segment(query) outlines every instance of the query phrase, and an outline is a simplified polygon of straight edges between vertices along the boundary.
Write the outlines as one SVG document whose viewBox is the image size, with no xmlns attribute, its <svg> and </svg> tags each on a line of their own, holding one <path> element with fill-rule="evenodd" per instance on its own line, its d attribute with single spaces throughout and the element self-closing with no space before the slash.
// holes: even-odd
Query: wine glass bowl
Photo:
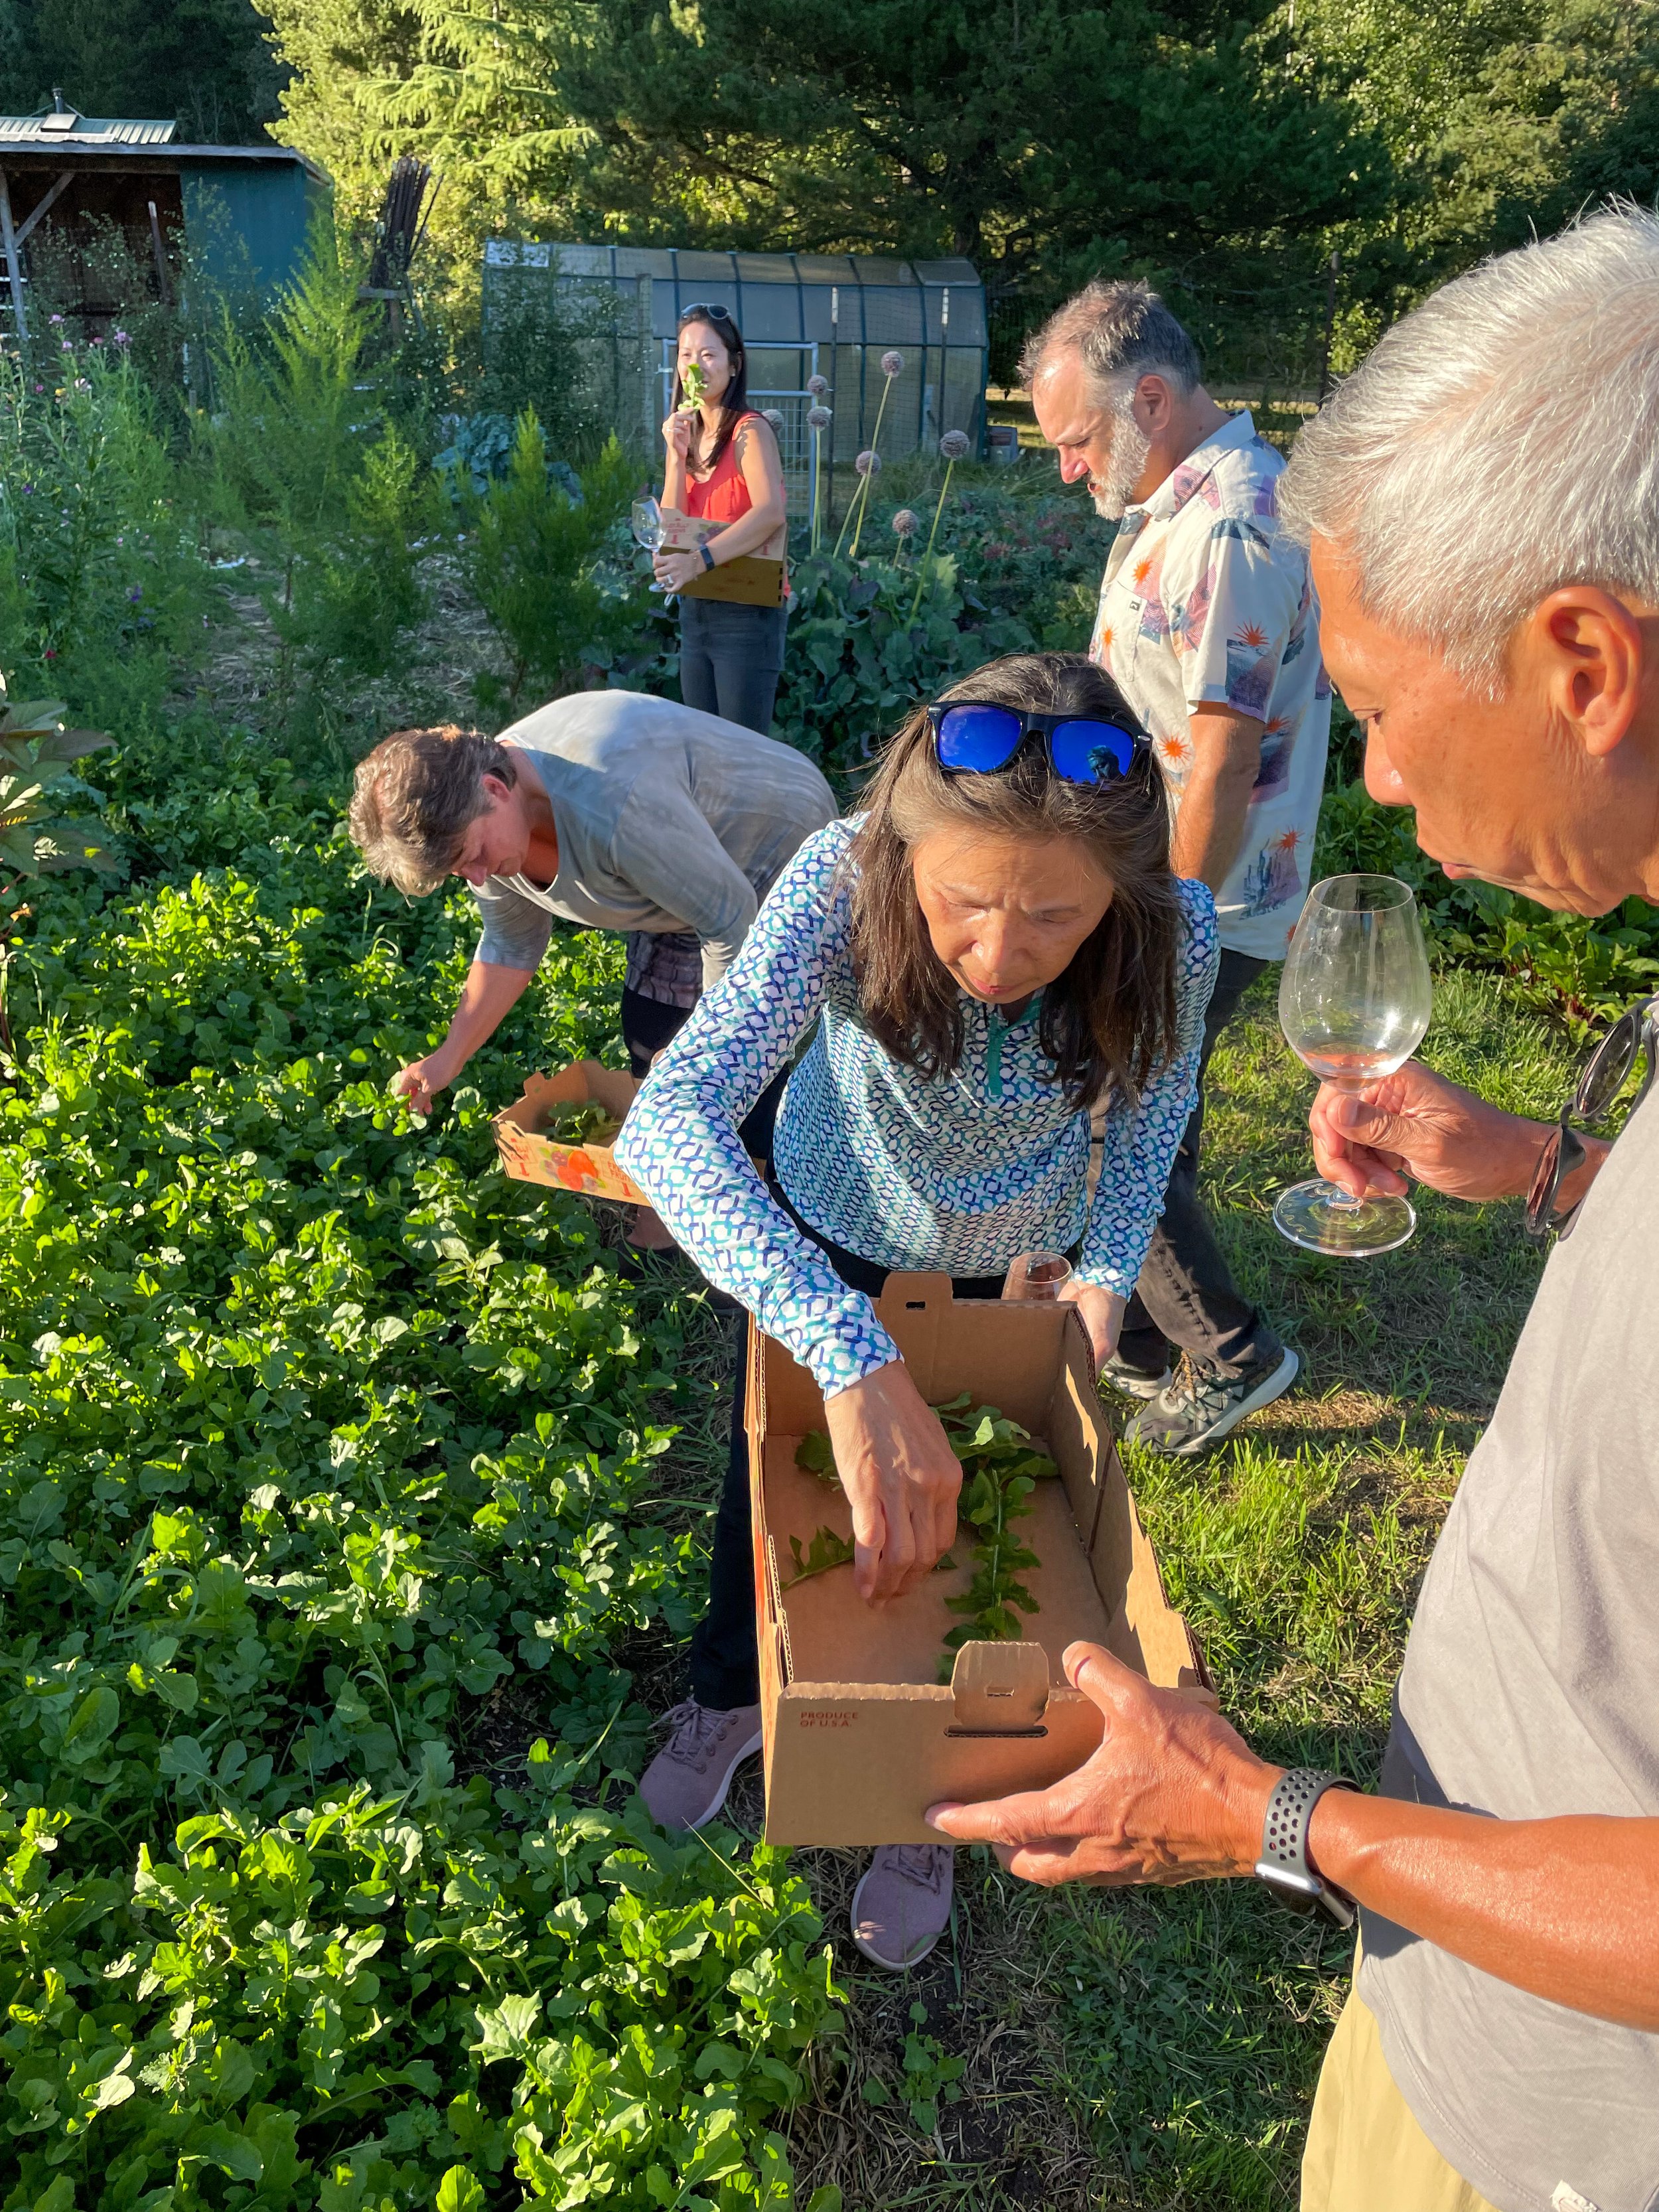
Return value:
<svg viewBox="0 0 1659 2212">
<path fill-rule="evenodd" d="M 646 550 L 654 552 L 661 544 L 663 532 L 661 513 L 658 501 L 653 495 L 635 500 L 631 511 L 631 528 L 634 538 Z"/>
<path fill-rule="evenodd" d="M 1039 1249 L 1017 1256 L 1008 1268 L 1002 1293 L 1003 1299 L 1026 1302 L 1054 1302 L 1074 1271 L 1065 1254 L 1052 1249 Z"/>
<path fill-rule="evenodd" d="M 1428 1026 L 1432 1007 L 1431 979 L 1416 902 L 1409 887 L 1394 877 L 1356 874 L 1330 878 L 1313 886 L 1292 936 L 1279 990 L 1280 1025 L 1292 1050 L 1321 1080 L 1351 1093 L 1394 1072 L 1409 1058 Z M 1319 1178 L 1282 1192 L 1273 1217 L 1281 1234 L 1303 1249 L 1332 1255 L 1364 1257 L 1395 1249 L 1413 1233 L 1416 1215 L 1407 1199 L 1382 1194 L 1355 1199 L 1335 1185 Z"/>
<path fill-rule="evenodd" d="M 663 543 L 664 529 L 659 504 L 654 496 L 646 495 L 635 500 L 631 507 L 630 524 L 632 534 L 636 542 L 649 553 L 654 555 Z M 653 594 L 665 589 L 653 580 L 649 588 Z"/>
</svg>

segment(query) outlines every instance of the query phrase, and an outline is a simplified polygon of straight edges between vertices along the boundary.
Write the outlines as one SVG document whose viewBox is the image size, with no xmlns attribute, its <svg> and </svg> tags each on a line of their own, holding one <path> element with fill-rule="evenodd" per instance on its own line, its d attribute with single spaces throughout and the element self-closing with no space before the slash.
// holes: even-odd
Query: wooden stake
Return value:
<svg viewBox="0 0 1659 2212">
<path fill-rule="evenodd" d="M 14 313 L 15 331 L 20 354 L 26 350 L 28 340 L 22 278 L 8 183 L 3 169 L 0 169 L 0 248 L 5 252 Z"/>
</svg>

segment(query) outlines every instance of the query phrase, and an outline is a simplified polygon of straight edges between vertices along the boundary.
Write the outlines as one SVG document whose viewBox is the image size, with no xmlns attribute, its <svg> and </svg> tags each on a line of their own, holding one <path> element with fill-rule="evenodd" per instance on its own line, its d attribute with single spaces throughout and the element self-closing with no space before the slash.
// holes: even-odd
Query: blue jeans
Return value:
<svg viewBox="0 0 1659 2212">
<path fill-rule="evenodd" d="M 683 702 L 688 706 L 769 736 L 775 693 L 783 663 L 787 607 L 769 608 L 683 597 L 680 601 L 680 683 Z"/>
</svg>

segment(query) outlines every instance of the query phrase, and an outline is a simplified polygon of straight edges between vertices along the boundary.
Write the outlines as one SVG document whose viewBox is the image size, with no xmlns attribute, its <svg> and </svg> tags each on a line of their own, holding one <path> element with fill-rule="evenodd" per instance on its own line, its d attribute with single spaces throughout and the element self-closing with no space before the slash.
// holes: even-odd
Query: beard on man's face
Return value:
<svg viewBox="0 0 1659 2212">
<path fill-rule="evenodd" d="M 1091 476 L 1089 487 L 1097 514 L 1103 519 L 1116 520 L 1122 516 L 1145 471 L 1151 452 L 1151 440 L 1139 429 L 1132 413 L 1126 410 L 1115 415 L 1108 467 L 1103 474 Z"/>
</svg>

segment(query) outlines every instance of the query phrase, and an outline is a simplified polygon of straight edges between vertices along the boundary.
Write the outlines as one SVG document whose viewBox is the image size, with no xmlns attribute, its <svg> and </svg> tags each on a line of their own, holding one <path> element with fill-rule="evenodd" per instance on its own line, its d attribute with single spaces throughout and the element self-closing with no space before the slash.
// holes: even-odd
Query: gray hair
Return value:
<svg viewBox="0 0 1659 2212">
<path fill-rule="evenodd" d="M 448 725 L 393 732 L 357 764 L 346 828 L 370 872 L 410 896 L 424 897 L 438 889 L 455 866 L 468 827 L 489 807 L 483 779 L 491 774 L 510 787 L 517 784 L 517 772 L 509 750 L 492 738 Z"/>
<path fill-rule="evenodd" d="M 1161 375 L 1182 398 L 1189 396 L 1200 382 L 1201 366 L 1193 339 L 1156 292 L 1142 281 L 1095 279 L 1064 305 L 1025 342 L 1019 364 L 1020 382 L 1028 388 L 1054 352 L 1067 348 L 1076 349 L 1097 397 L 1109 404 L 1121 403 L 1126 378 L 1131 385 L 1147 374 Z"/>
<path fill-rule="evenodd" d="M 1364 610 L 1390 632 L 1433 647 L 1464 680 L 1500 697 L 1515 629 L 1553 588 L 1588 581 L 1659 605 L 1659 216 L 1622 203 L 1552 237 L 1492 259 L 1439 290 L 1392 329 L 1298 439 L 1279 494 L 1288 529 L 1304 542 L 1317 532 L 1352 566 Z"/>
</svg>

